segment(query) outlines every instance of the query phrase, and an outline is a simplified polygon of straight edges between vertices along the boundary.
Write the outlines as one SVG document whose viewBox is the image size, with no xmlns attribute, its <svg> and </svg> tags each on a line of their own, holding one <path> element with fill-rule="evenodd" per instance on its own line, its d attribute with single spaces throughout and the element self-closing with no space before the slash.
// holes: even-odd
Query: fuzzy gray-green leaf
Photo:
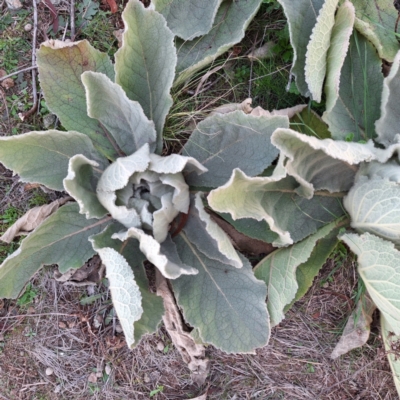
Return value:
<svg viewBox="0 0 400 400">
<path fill-rule="evenodd" d="M 307 83 L 313 99 L 318 102 L 321 102 L 322 89 L 325 77 L 327 62 L 327 55 L 331 42 L 331 35 L 335 20 L 335 15 L 337 6 L 339 0 L 326 0 L 321 8 L 315 25 L 312 32 L 307 48 L 305 68 L 305 79 Z"/>
<path fill-rule="evenodd" d="M 354 31 L 350 41 L 350 47 L 341 71 L 339 93 L 337 100 L 334 106 L 328 110 L 323 115 L 323 120 L 328 123 L 333 139 L 345 140 L 351 133 L 354 141 L 366 140 L 375 138 L 375 122 L 380 116 L 381 95 L 383 85 L 382 62 L 371 43 L 362 36 L 358 34 Z"/>
<path fill-rule="evenodd" d="M 218 8 L 222 0 L 208 0 L 207 2 L 203 2 L 196 0 L 152 0 L 156 10 L 159 12 L 166 18 L 168 26 L 175 35 L 185 40 L 191 40 L 199 36 L 206 34 L 211 28 Z"/>
<path fill-rule="evenodd" d="M 198 247 L 199 250 L 210 258 L 215 259 L 221 262 L 239 268 L 243 266 L 242 262 L 233 246 L 229 237 L 222 228 L 219 227 L 211 218 L 209 214 L 205 211 L 200 193 L 197 193 L 194 199 L 192 200 L 188 219 L 185 226 L 183 228 L 189 240 Z"/>
<path fill-rule="evenodd" d="M 269 225 L 270 229 L 279 236 L 272 244 L 276 246 L 286 246 L 303 239 L 328 223 L 333 221 L 343 215 L 344 211 L 341 200 L 341 194 L 332 194 L 322 191 L 315 194 L 310 200 L 296 194 L 299 186 L 293 177 L 288 177 L 276 181 L 273 177 L 249 177 L 236 168 L 233 172 L 231 179 L 224 185 L 210 192 L 208 199 L 211 208 L 218 212 L 230 213 L 233 219 L 252 218 L 258 221 L 266 221 Z"/>
<path fill-rule="evenodd" d="M 381 116 L 379 120 L 377 120 L 375 125 L 377 134 L 378 134 L 377 141 L 387 147 L 388 146 L 395 143 L 399 143 L 400 135 L 400 123 L 398 106 L 400 102 L 400 50 L 394 60 L 389 75 L 384 79 L 382 95 Z"/>
<path fill-rule="evenodd" d="M 198 275 L 188 277 L 183 276 L 171 282 L 175 293 L 178 305 L 182 308 L 183 314 L 188 323 L 199 330 L 201 339 L 228 353 L 253 353 L 256 348 L 267 344 L 270 334 L 269 319 L 265 303 L 266 291 L 266 285 L 254 277 L 250 263 L 242 256 L 243 267 L 239 269 L 209 258 L 198 250 L 198 248 L 189 241 L 185 234 L 181 233 L 174 239 L 183 262 L 193 266 L 199 271 Z"/>
<path fill-rule="evenodd" d="M 176 46 L 178 50 L 178 61 L 177 68 L 178 76 L 174 84 L 181 84 L 192 75 L 209 64 L 235 44 L 242 40 L 246 28 L 255 15 L 263 0 L 252 0 L 240 1 L 224 0 L 220 6 L 211 29 L 206 35 L 191 41 L 176 40 Z"/>
<path fill-rule="evenodd" d="M 304 240 L 289 247 L 279 249 L 271 253 L 255 266 L 254 273 L 257 278 L 265 282 L 268 288 L 268 298 L 267 305 L 272 327 L 278 324 L 284 319 L 284 308 L 294 299 L 298 289 L 296 274 L 297 267 L 308 260 L 318 240 L 328 235 L 336 226 L 336 221 L 320 229 L 314 234 Z"/>
<path fill-rule="evenodd" d="M 399 48 L 398 37 L 394 29 L 398 13 L 393 5 L 393 1 L 379 0 L 370 1 L 366 0 L 351 0 L 354 5 L 356 12 L 355 28 L 371 42 L 377 50 L 380 57 L 390 62 L 392 62 Z"/>
<path fill-rule="evenodd" d="M 82 74 L 82 81 L 85 86 L 88 106 L 88 115 L 93 118 L 97 119 L 109 132 L 112 136 L 120 150 L 129 155 L 135 152 L 145 144 L 148 143 L 152 152 L 155 148 L 156 134 L 154 123 L 146 117 L 140 104 L 137 102 L 129 100 L 125 93 L 119 85 L 112 82 L 108 77 L 103 74 L 88 71 Z"/>
<path fill-rule="evenodd" d="M 68 130 L 77 131 L 88 135 L 93 142 L 96 149 L 109 158 L 114 159 L 118 154 L 108 139 L 107 134 L 97 120 L 90 118 L 87 113 L 85 90 L 81 80 L 82 73 L 86 71 L 93 71 L 103 73 L 114 81 L 114 68 L 108 56 L 94 48 L 85 40 L 80 42 L 67 43 L 59 41 L 46 41 L 37 52 L 37 60 L 40 82 L 48 108 L 58 116 L 63 126 Z"/>
<path fill-rule="evenodd" d="M 23 240 L 19 249 L 8 257 L 0 267 L 0 298 L 16 298 L 27 282 L 39 269 L 45 265 L 58 264 L 60 272 L 65 272 L 72 268 L 79 268 L 95 253 L 87 237 L 102 231 L 112 218 L 106 217 L 101 220 L 93 219 L 89 220 L 83 215 L 79 214 L 78 204 L 66 204 L 48 218 L 33 232 Z"/>
<path fill-rule="evenodd" d="M 63 181 L 68 172 L 68 165 L 70 158 L 78 154 L 82 154 L 90 159 L 94 160 L 104 166 L 107 162 L 95 149 L 90 139 L 84 134 L 72 131 L 68 132 L 64 132 L 53 130 L 46 131 L 34 131 L 19 135 L 4 137 L 0 137 L 0 161 L 8 168 L 19 174 L 22 182 L 38 183 L 43 184 L 51 189 L 60 191 L 64 190 Z"/>
<path fill-rule="evenodd" d="M 64 180 L 64 188 L 78 203 L 80 207 L 80 213 L 86 215 L 88 219 L 93 218 L 100 218 L 104 216 L 108 213 L 107 211 L 98 200 L 96 192 L 96 187 L 98 179 L 102 171 L 98 169 L 98 164 L 82 155 L 78 154 L 70 159 L 68 174 Z"/>
<path fill-rule="evenodd" d="M 122 46 L 116 54 L 115 59 L 116 82 L 123 88 L 129 99 L 139 102 L 148 118 L 154 122 L 157 133 L 157 152 L 161 154 L 163 128 L 166 116 L 172 104 L 172 99 L 170 92 L 175 73 L 175 68 L 177 60 L 176 51 L 173 40 L 174 36 L 168 27 L 163 16 L 157 12 L 149 9 L 145 9 L 142 3 L 138 0 L 130 0 L 121 16 L 126 26 L 123 36 Z"/>
<path fill-rule="evenodd" d="M 294 1 L 290 0 L 278 0 L 283 7 L 289 26 L 290 39 L 294 52 L 294 57 L 291 70 L 291 75 L 295 76 L 296 81 L 296 85 L 300 92 L 304 96 L 309 96 L 310 92 L 305 79 L 305 68 L 307 47 L 320 10 L 324 3 L 324 0 L 298 0 Z"/>
<path fill-rule="evenodd" d="M 271 116 L 273 117 L 247 115 L 240 110 L 226 114 L 216 114 L 209 117 L 199 123 L 184 147 L 183 154 L 188 155 L 195 158 L 207 168 L 208 172 L 199 175 L 195 173 L 187 174 L 186 181 L 191 185 L 201 187 L 218 187 L 228 181 L 234 168 L 239 168 L 249 176 L 256 176 L 266 169 L 277 157 L 279 153 L 275 146 L 271 145 L 271 134 L 278 128 L 288 128 L 289 124 L 288 118 L 283 116 Z"/>
<path fill-rule="evenodd" d="M 399 183 L 377 175 L 370 178 L 364 176 L 360 176 L 344 200 L 344 205 L 351 217 L 351 226 L 359 232 L 369 232 L 390 241 L 400 246 L 400 187 Z M 400 171 L 400 166 L 398 165 L 396 170 Z"/>
<path fill-rule="evenodd" d="M 154 333 L 160 324 L 164 310 L 162 299 L 150 291 L 149 284 L 143 264 L 146 258 L 140 250 L 138 241 L 134 239 L 129 239 L 123 242 L 117 239 L 111 239 L 112 235 L 124 229 L 123 226 L 117 223 L 113 223 L 107 227 L 104 231 L 91 237 L 90 240 L 95 248 L 102 248 L 106 247 L 114 249 L 124 257 L 133 271 L 134 277 L 140 291 L 142 299 L 141 304 L 142 304 L 143 312 L 140 319 L 134 322 L 133 326 L 134 330 L 134 345 L 138 344 L 143 335 Z"/>
<path fill-rule="evenodd" d="M 334 106 L 338 98 L 339 94 L 340 80 L 341 72 L 350 44 L 350 39 L 353 29 L 355 14 L 354 7 L 351 2 L 346 0 L 339 8 L 337 12 L 331 38 L 331 42 L 327 57 L 327 70 L 325 86 L 326 102 L 326 108 L 327 112 L 330 112 Z"/>
<path fill-rule="evenodd" d="M 358 272 L 365 285 L 370 296 L 392 328 L 395 334 L 400 335 L 400 266 L 399 262 L 400 256 L 400 252 L 396 250 L 393 243 L 368 233 L 362 235 L 352 234 L 348 233 L 340 237 L 358 257 Z"/>
</svg>

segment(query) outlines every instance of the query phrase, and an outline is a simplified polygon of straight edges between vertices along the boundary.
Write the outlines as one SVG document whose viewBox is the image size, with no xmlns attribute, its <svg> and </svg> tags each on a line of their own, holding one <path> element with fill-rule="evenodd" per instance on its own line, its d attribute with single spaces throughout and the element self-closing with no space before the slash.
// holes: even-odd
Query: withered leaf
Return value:
<svg viewBox="0 0 400 400">
<path fill-rule="evenodd" d="M 7 243 L 11 243 L 16 236 L 25 235 L 33 230 L 37 227 L 48 217 L 56 211 L 59 207 L 72 199 L 71 197 L 66 197 L 64 198 L 58 199 L 47 205 L 32 208 L 25 214 L 14 223 L 0 238 L 3 241 Z"/>
<path fill-rule="evenodd" d="M 376 308 L 376 306 L 366 293 L 358 302 L 356 308 L 350 316 L 346 325 L 343 333 L 338 343 L 331 354 L 331 358 L 334 359 L 356 348 L 363 346 L 368 340 L 370 332 L 370 325 L 372 321 L 372 315 Z"/>
</svg>

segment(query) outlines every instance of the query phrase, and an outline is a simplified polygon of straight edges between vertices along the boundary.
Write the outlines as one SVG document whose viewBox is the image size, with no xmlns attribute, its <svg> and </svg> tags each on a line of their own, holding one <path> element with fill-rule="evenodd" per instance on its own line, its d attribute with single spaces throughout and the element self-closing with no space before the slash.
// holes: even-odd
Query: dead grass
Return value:
<svg viewBox="0 0 400 400">
<path fill-rule="evenodd" d="M 114 323 L 96 328 L 94 321 L 97 315 L 104 314 L 108 306 L 108 291 L 104 285 L 89 289 L 60 284 L 52 279 L 52 269 L 39 273 L 32 283 L 39 293 L 31 306 L 21 309 L 12 302 L 6 304 L 0 322 L 0 399 L 66 399 L 70 400 L 97 399 L 149 399 L 151 391 L 163 387 L 152 399 L 190 399 L 207 392 L 209 399 L 266 399 L 393 400 L 398 399 L 376 324 L 367 345 L 333 361 L 330 356 L 349 314 L 348 300 L 335 294 L 342 293 L 351 298 L 356 287 L 356 278 L 353 264 L 348 262 L 337 270 L 328 286 L 321 286 L 332 269 L 332 263 L 326 265 L 308 294 L 290 310 L 285 320 L 274 329 L 269 345 L 257 351 L 256 355 L 228 355 L 210 346 L 207 350 L 212 365 L 208 380 L 203 387 L 198 387 L 191 382 L 188 370 L 162 328 L 155 334 L 147 337 L 132 351 L 127 349 L 122 334 L 116 332 Z M 87 294 L 101 293 L 103 297 L 90 306 L 81 306 L 79 300 Z M 87 381 L 95 372 L 99 373 L 95 383 Z M 47 368 L 52 368 L 54 374 L 47 376 L 45 372 Z"/>
</svg>

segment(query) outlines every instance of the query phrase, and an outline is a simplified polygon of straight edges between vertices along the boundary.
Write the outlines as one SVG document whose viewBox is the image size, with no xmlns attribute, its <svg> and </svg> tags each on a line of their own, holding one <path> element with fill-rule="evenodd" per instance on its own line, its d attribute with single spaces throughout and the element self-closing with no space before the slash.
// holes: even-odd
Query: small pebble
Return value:
<svg viewBox="0 0 400 400">
<path fill-rule="evenodd" d="M 327 282 L 326 282 L 322 285 L 324 289 L 325 288 L 328 288 L 329 287 L 329 283 Z"/>
<path fill-rule="evenodd" d="M 122 333 L 123 331 L 122 327 L 121 325 L 117 323 L 115 327 L 115 331 L 118 333 Z"/>
<path fill-rule="evenodd" d="M 20 353 L 21 358 L 22 357 L 26 355 L 25 354 L 22 350 Z"/>
<path fill-rule="evenodd" d="M 105 367 L 105 373 L 108 375 L 110 375 L 112 370 L 110 365 L 108 363 Z"/>
<path fill-rule="evenodd" d="M 26 311 L 30 314 L 36 313 L 35 312 L 35 308 L 31 306 L 27 308 L 29 309 Z"/>
<path fill-rule="evenodd" d="M 101 378 L 103 376 L 102 372 L 96 372 L 96 376 L 97 378 Z"/>
<path fill-rule="evenodd" d="M 146 373 L 144 376 L 144 381 L 145 383 L 149 383 L 151 381 L 148 375 Z"/>
<path fill-rule="evenodd" d="M 28 32 L 32 30 L 32 25 L 28 23 L 28 24 L 25 25 L 24 28 L 25 31 Z"/>
<path fill-rule="evenodd" d="M 164 350 L 164 345 L 160 340 L 157 344 L 157 350 L 162 351 Z"/>
<path fill-rule="evenodd" d="M 45 372 L 47 376 L 51 376 L 53 373 L 54 372 L 52 368 L 48 367 Z"/>
</svg>

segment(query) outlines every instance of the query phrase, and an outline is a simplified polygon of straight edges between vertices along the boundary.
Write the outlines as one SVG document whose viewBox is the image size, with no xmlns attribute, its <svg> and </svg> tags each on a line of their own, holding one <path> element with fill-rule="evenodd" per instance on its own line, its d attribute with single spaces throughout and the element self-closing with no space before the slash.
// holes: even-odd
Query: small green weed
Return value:
<svg viewBox="0 0 400 400">
<path fill-rule="evenodd" d="M 109 56 L 113 56 L 118 49 L 117 44 L 117 40 L 113 33 L 115 29 L 111 12 L 107 11 L 103 11 L 99 9 L 93 16 L 89 24 L 84 24 L 80 36 L 88 39 L 95 48 L 101 51 L 106 52 Z"/>
<path fill-rule="evenodd" d="M 25 307 L 31 304 L 37 295 L 38 293 L 37 289 L 36 288 L 35 290 L 30 282 L 26 287 L 25 291 L 22 296 L 19 297 L 17 301 L 17 305 L 21 307 Z"/>
<path fill-rule="evenodd" d="M 35 190 L 32 195 L 32 196 L 29 201 L 29 204 L 30 208 L 37 206 L 41 206 L 46 204 L 48 203 L 48 199 L 47 195 L 40 190 Z"/>
<path fill-rule="evenodd" d="M 149 395 L 149 397 L 152 397 L 156 395 L 161 392 L 163 392 L 164 388 L 164 386 L 157 386 L 157 388 L 151 391 Z"/>
<path fill-rule="evenodd" d="M 0 222 L 3 224 L 7 225 L 11 225 L 16 222 L 16 221 L 21 215 L 21 211 L 13 206 L 9 206 L 0 217 Z"/>
</svg>

